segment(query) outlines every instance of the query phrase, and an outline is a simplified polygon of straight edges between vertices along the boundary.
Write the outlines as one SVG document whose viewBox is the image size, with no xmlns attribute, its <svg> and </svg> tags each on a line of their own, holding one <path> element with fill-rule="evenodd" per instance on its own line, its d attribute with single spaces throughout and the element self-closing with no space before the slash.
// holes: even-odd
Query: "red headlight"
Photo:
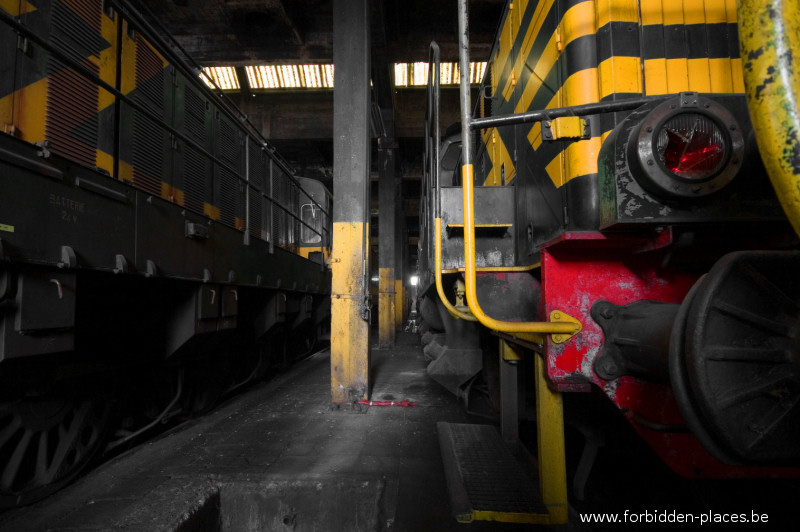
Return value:
<svg viewBox="0 0 800 532">
<path fill-rule="evenodd" d="M 628 145 L 628 154 L 632 176 L 647 192 L 662 199 L 678 201 L 709 196 L 721 190 L 729 184 L 739 171 L 744 155 L 744 142 L 739 125 L 733 115 L 722 105 L 709 98 L 693 93 L 683 93 L 676 98 L 666 100 L 646 114 L 637 128 L 631 135 Z"/>
<path fill-rule="evenodd" d="M 707 116 L 694 113 L 684 113 L 676 116 L 665 122 L 658 134 L 655 151 L 668 171 L 680 177 L 693 180 L 702 180 L 713 176 L 720 168 L 727 158 L 727 148 L 725 138 L 722 132 L 715 122 Z"/>
</svg>

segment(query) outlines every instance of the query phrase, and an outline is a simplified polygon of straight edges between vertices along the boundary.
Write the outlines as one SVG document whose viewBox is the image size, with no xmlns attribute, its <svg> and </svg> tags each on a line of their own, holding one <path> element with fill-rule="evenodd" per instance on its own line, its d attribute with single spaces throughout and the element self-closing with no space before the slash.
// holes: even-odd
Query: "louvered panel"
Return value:
<svg viewBox="0 0 800 532">
<path fill-rule="evenodd" d="M 249 184 L 260 192 L 268 191 L 268 181 L 269 177 L 268 172 L 268 164 L 266 156 L 258 144 L 249 138 Z"/>
<path fill-rule="evenodd" d="M 184 117 L 185 133 L 192 139 L 197 141 L 204 146 L 206 145 L 206 131 L 205 122 L 207 101 L 196 93 L 189 85 L 185 85 L 184 100 Z"/>
<path fill-rule="evenodd" d="M 289 226 L 287 222 L 288 215 L 284 209 L 277 206 L 279 205 L 284 207 L 288 205 L 289 193 L 287 186 L 287 177 L 280 171 L 276 171 L 274 175 L 273 186 L 273 196 L 276 204 L 273 210 L 273 223 L 275 235 L 275 243 L 279 245 L 285 245 L 289 243 L 288 230 Z"/>
<path fill-rule="evenodd" d="M 161 195 L 161 182 L 166 174 L 164 148 L 166 141 L 166 133 L 163 128 L 142 113 L 134 111 L 133 143 L 133 182 L 135 186 L 151 194 Z M 165 116 L 164 87 L 164 70 L 162 61 L 141 36 L 136 34 L 136 63 L 135 70 L 136 88 L 134 92 L 135 101 L 148 109 L 157 117 L 163 120 Z"/>
<path fill-rule="evenodd" d="M 219 168 L 217 174 L 219 181 L 219 200 L 217 205 L 220 209 L 221 213 L 221 221 L 227 225 L 234 227 L 236 226 L 235 220 L 237 217 L 241 219 L 242 217 L 239 212 L 240 198 L 241 194 L 240 190 L 239 181 L 235 174 L 223 168 Z"/>
<path fill-rule="evenodd" d="M 102 0 L 60 0 L 53 3 L 51 34 L 52 41 L 60 51 L 68 55 L 72 60 L 81 61 L 91 56 L 99 58 L 100 51 L 111 45 L 101 35 Z"/>
<path fill-rule="evenodd" d="M 101 17 L 103 0 L 60 0 L 60 3 L 62 3 L 72 11 L 82 17 L 92 28 L 98 32 L 101 30 Z"/>
<path fill-rule="evenodd" d="M 238 171 L 240 167 L 242 159 L 242 153 L 241 133 L 237 130 L 225 119 L 219 120 L 218 145 L 218 157 L 225 162 Z"/>
<path fill-rule="evenodd" d="M 266 157 L 260 146 L 251 139 L 248 139 L 249 147 L 249 167 L 250 203 L 250 231 L 252 236 L 262 239 L 266 239 L 267 232 L 264 201 L 263 194 L 268 191 L 268 169 Z"/>
<path fill-rule="evenodd" d="M 45 137 L 50 142 L 50 149 L 54 152 L 79 163 L 91 167 L 96 166 L 96 153 L 98 124 L 97 107 L 98 91 L 97 87 L 72 70 L 67 68 L 59 61 L 51 57 L 48 62 L 48 72 L 49 78 L 47 100 L 47 113 Z"/>
<path fill-rule="evenodd" d="M 49 56 L 47 60 L 48 89 L 45 128 L 45 137 L 49 142 L 52 151 L 91 168 L 96 166 L 96 150 L 98 143 L 98 117 L 97 112 L 99 91 L 96 85 L 69 68 L 56 58 Z M 109 44 L 99 35 L 102 4 L 97 0 L 74 0 L 65 4 L 60 1 L 53 2 L 52 43 L 74 60 L 96 75 L 100 73 L 96 61 L 101 50 Z"/>
<path fill-rule="evenodd" d="M 136 39 L 136 65 L 135 70 L 136 88 L 134 93 L 136 102 L 147 107 L 160 117 L 163 117 L 164 99 L 164 64 L 159 56 L 141 36 L 137 34 Z"/>
<path fill-rule="evenodd" d="M 161 195 L 161 184 L 164 167 L 164 161 L 162 133 L 154 123 L 140 113 L 136 113 L 134 118 L 133 141 L 133 182 L 135 186 L 151 194 Z"/>
<path fill-rule="evenodd" d="M 176 179 L 177 186 L 184 190 L 184 205 L 191 210 L 202 214 L 204 203 L 211 203 L 210 192 L 212 185 L 212 162 L 210 156 L 184 142 L 184 148 L 181 153 L 183 164 L 177 166 L 183 170 L 182 179 Z M 207 127 L 208 107 L 208 101 L 200 95 L 196 91 L 188 82 L 183 82 L 183 109 L 182 132 L 190 139 L 201 147 L 209 147 L 209 132 Z"/>
<path fill-rule="evenodd" d="M 266 229 L 264 225 L 264 217 L 262 196 L 260 192 L 250 188 L 249 205 L 249 213 L 250 233 L 252 237 L 264 240 L 266 236 Z"/>
<path fill-rule="evenodd" d="M 217 206 L 221 211 L 221 221 L 233 227 L 244 229 L 241 223 L 237 225 L 237 219 L 241 221 L 244 217 L 244 188 L 240 179 L 245 177 L 237 174 L 227 168 L 243 174 L 243 152 L 242 134 L 226 118 L 222 117 L 218 120 L 217 143 L 217 157 L 229 168 L 219 167 L 216 175 L 219 180 L 218 186 L 219 193 Z"/>
<path fill-rule="evenodd" d="M 295 186 L 291 186 L 290 204 L 292 213 L 299 218 L 299 211 L 298 207 L 299 203 L 299 189 Z M 296 218 L 290 216 L 289 218 L 291 225 L 291 244 L 295 244 L 299 242 L 300 225 Z"/>
<path fill-rule="evenodd" d="M 204 203 L 208 201 L 208 190 L 210 189 L 211 161 L 207 156 L 189 146 L 185 146 L 182 151 L 184 174 L 184 206 L 190 210 L 201 214 L 203 213 Z"/>
</svg>

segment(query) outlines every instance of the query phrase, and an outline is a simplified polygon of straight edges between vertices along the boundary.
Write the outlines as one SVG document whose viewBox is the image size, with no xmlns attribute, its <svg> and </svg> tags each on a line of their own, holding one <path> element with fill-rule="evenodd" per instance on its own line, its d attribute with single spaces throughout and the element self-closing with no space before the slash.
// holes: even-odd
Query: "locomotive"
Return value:
<svg viewBox="0 0 800 532">
<path fill-rule="evenodd" d="M 420 305 L 429 375 L 468 402 L 482 374 L 500 414 L 504 439 L 517 438 L 520 398 L 535 384 L 541 490 L 549 511 L 533 522 L 566 522 L 562 393 L 607 400 L 672 471 L 687 478 L 797 477 L 800 473 L 800 346 L 797 341 L 800 301 L 798 238 L 781 206 L 794 201 L 790 187 L 766 171 L 760 153 L 788 152 L 789 175 L 797 175 L 797 130 L 785 125 L 786 140 L 755 133 L 753 123 L 782 110 L 756 104 L 780 75 L 779 59 L 792 61 L 774 27 L 791 15 L 751 6 L 753 18 L 738 20 L 734 2 L 597 1 L 508 1 L 476 100 L 462 74 L 461 122 L 443 133 L 439 121 L 439 51 L 431 44 L 419 251 Z M 464 1 L 459 2 L 460 68 L 468 72 L 468 17 Z M 588 445 L 575 478 L 577 493 L 589 475 L 593 450 Z M 798 219 L 792 205 L 784 206 L 791 220 Z M 761 63 L 771 46 L 773 64 Z"/>
<path fill-rule="evenodd" d="M 201 71 L 163 31 L 128 2 L 119 0 L 3 0 L 0 4 L 0 392 L 0 508 L 35 502 L 68 482 L 100 453 L 124 448 L 139 435 L 168 420 L 205 411 L 224 394 L 285 365 L 329 338 L 330 274 L 325 264 L 330 246 L 331 196 L 320 182 L 300 177 L 234 106 L 201 80 Z"/>
</svg>

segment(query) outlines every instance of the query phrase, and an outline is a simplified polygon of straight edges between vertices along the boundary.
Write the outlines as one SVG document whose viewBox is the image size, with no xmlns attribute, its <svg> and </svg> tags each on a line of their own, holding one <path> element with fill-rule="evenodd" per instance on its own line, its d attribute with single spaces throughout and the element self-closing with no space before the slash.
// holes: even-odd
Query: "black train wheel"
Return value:
<svg viewBox="0 0 800 532">
<path fill-rule="evenodd" d="M 719 460 L 730 464 L 800 466 L 800 343 L 800 252 L 733 252 L 719 260 L 709 272 L 695 284 L 678 312 L 670 341 L 670 377 L 678 404 L 692 432 L 709 452 Z"/>
<path fill-rule="evenodd" d="M 0 508 L 10 508 L 29 504 L 47 496 L 72 480 L 96 455 L 103 445 L 109 418 L 108 414 L 109 408 L 91 400 L 78 400 L 63 398 L 43 397 L 32 399 L 26 398 L 14 401 L 0 403 Z"/>
</svg>

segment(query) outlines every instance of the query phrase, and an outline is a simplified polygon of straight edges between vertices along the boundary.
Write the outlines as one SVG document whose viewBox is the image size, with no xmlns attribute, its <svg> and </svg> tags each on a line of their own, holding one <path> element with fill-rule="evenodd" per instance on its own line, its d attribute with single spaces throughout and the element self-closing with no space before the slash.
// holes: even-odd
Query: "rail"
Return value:
<svg viewBox="0 0 800 532">
<path fill-rule="evenodd" d="M 466 296 L 468 307 L 477 320 L 486 327 L 497 331 L 517 333 L 519 332 L 545 334 L 574 334 L 580 331 L 580 324 L 564 321 L 526 322 L 517 322 L 503 321 L 492 318 L 485 313 L 478 302 L 476 287 L 475 236 L 473 184 L 473 167 L 471 159 L 471 110 L 470 101 L 468 17 L 466 0 L 458 0 L 458 9 L 461 123 L 462 147 L 462 180 L 464 231 L 465 274 Z"/>
<path fill-rule="evenodd" d="M 442 280 L 441 233 L 441 212 L 439 168 L 440 130 L 439 118 L 440 108 L 440 50 L 438 45 L 435 41 L 430 43 L 429 56 L 429 68 L 426 117 L 426 152 L 425 159 L 430 167 L 429 176 L 432 182 L 434 215 L 434 272 L 436 289 L 440 299 L 449 313 L 455 317 L 469 321 L 477 321 L 477 318 L 456 308 L 445 295 Z"/>
</svg>

